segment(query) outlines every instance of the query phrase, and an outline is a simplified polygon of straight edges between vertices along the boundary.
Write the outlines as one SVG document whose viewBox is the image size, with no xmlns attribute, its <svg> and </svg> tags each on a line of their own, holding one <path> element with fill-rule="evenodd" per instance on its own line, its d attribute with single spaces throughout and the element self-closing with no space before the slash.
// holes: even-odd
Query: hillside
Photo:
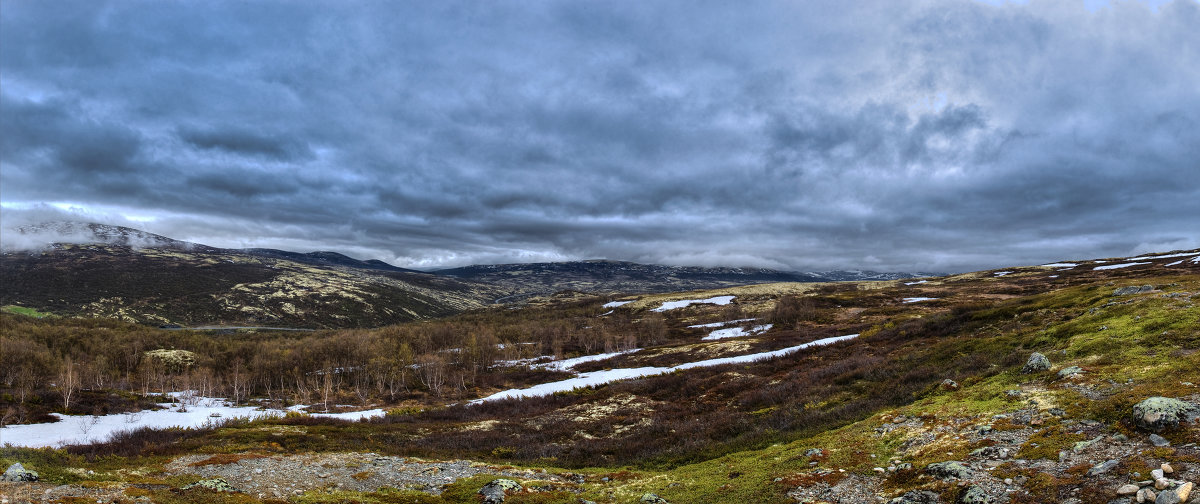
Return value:
<svg viewBox="0 0 1200 504">
<path fill-rule="evenodd" d="M 647 493 L 673 503 L 734 502 L 924 503 L 929 502 L 1131 502 L 1148 491 L 1196 502 L 1188 491 L 1200 478 L 1200 251 L 1017 267 L 936 278 L 849 283 L 774 283 L 693 292 L 582 299 L 476 311 L 441 320 L 358 331 L 260 335 L 253 340 L 138 328 L 113 322 L 2 315 L 9 370 L 27 362 L 46 362 L 42 375 L 49 384 L 57 354 L 75 355 L 81 365 L 138 382 L 154 369 L 120 357 L 131 349 L 171 348 L 194 353 L 194 363 L 173 374 L 151 374 L 150 391 L 205 386 L 211 395 L 240 398 L 241 405 L 308 405 L 309 416 L 295 413 L 252 422 L 238 421 L 186 431 L 143 430 L 102 442 L 59 449 L 5 448 L 0 463 L 21 462 L 44 475 L 45 482 L 0 485 L 17 498 L 52 490 L 59 496 L 189 502 L 479 502 L 486 483 L 502 477 L 516 481 L 505 502 L 658 502 Z M 88 438 L 84 414 L 102 402 L 114 412 L 139 406 L 99 394 L 94 386 L 63 420 L 62 439 Z M 39 400 L 0 404 L 12 408 L 62 403 L 52 386 L 28 391 Z M 227 493 L 182 486 L 217 476 L 240 491 Z M 37 424 L 0 429 L 5 442 L 32 428 Z M 201 415 L 225 410 L 191 404 Z M 225 355 L 244 357 L 236 367 Z"/>
<path fill-rule="evenodd" d="M 272 326 L 302 328 L 379 326 L 398 322 L 444 316 L 479 307 L 506 292 L 492 287 L 403 269 L 372 261 L 359 261 L 330 251 L 304 254 L 265 249 L 224 249 L 180 241 L 127 228 L 94 224 L 58 223 L 27 230 L 32 235 L 43 233 L 65 240 L 33 251 L 6 250 L 0 256 L 0 305 L 16 305 L 67 316 L 105 317 L 152 325 Z"/>
</svg>

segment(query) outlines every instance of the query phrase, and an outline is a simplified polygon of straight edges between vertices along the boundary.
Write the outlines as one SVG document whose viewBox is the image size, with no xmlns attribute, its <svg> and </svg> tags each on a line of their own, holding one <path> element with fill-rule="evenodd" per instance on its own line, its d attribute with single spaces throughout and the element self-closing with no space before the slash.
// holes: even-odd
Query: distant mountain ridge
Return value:
<svg viewBox="0 0 1200 504">
<path fill-rule="evenodd" d="M 603 294 L 659 293 L 740 286 L 759 283 L 888 280 L 931 275 L 926 273 L 883 273 L 866 271 L 790 272 L 759 268 L 665 266 L 606 260 L 468 266 L 421 273 L 374 260 L 358 260 L 336 252 L 323 251 L 304 253 L 262 248 L 228 249 L 183 241 L 127 227 L 77 222 L 53 222 L 17 228 L 19 241 L 8 235 L 0 260 L 0 304 L 13 304 L 59 314 L 119 318 L 139 323 L 195 325 L 266 325 L 282 327 L 365 327 L 444 316 L 497 303 L 509 303 L 565 291 Z M 38 245 L 19 250 L 9 246 L 14 240 Z"/>
<path fill-rule="evenodd" d="M 432 271 L 437 274 L 452 276 L 459 279 L 500 285 L 515 290 L 524 290 L 528 295 L 549 294 L 563 290 L 577 290 L 587 292 L 642 292 L 655 293 L 714 288 L 762 283 L 787 282 L 820 282 L 892 280 L 941 275 L 936 273 L 924 273 L 857 271 L 793 272 L 762 268 L 751 268 L 668 266 L 606 260 L 588 260 L 564 262 L 485 265 L 477 265 Z"/>
<path fill-rule="evenodd" d="M 266 248 L 227 249 L 179 240 L 148 232 L 127 227 L 102 224 L 67 221 L 56 221 L 40 224 L 22 226 L 16 229 L 23 234 L 44 237 L 48 243 L 97 243 L 138 248 L 163 248 L 190 251 L 243 253 L 256 256 L 288 260 L 307 264 L 381 270 L 398 272 L 423 273 L 418 271 L 394 266 L 378 259 L 360 260 L 333 251 L 320 251 L 304 253 Z M 67 238 L 55 240 L 54 237 Z"/>
</svg>

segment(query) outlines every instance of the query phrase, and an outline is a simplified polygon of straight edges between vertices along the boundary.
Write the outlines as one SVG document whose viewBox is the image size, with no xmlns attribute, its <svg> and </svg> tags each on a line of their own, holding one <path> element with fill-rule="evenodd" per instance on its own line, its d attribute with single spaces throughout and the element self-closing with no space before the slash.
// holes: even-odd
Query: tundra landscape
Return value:
<svg viewBox="0 0 1200 504">
<path fill-rule="evenodd" d="M 1200 134 L 1200 0 L 486 0 L 0 0 L 0 504 L 1200 504 Z"/>
<path fill-rule="evenodd" d="M 283 330 L 261 327 L 158 327 L 137 322 L 167 320 L 176 308 L 130 301 L 140 316 L 56 315 L 56 303 L 36 295 L 7 297 L 3 317 L 2 461 L 37 472 L 37 481 L 1 484 L 11 499 L 131 501 L 476 502 L 499 480 L 503 502 L 795 502 L 955 502 L 1110 501 L 1124 485 L 1185 494 L 1200 474 L 1199 324 L 1200 250 L 1133 257 L 1079 260 L 934 277 L 866 281 L 765 283 L 708 290 L 646 294 L 565 290 L 511 304 L 477 305 L 456 314 L 369 328 Z M 168 249 L 79 244 L 83 248 L 169 259 L 143 270 L 168 284 L 196 276 L 194 259 Z M 7 285 L 16 285 L 27 267 L 41 277 L 46 264 L 31 266 L 29 252 L 4 254 Z M 281 289 L 259 296 L 268 300 L 284 295 L 294 270 L 278 266 L 260 283 Z M 74 246 L 37 253 L 40 260 L 75 264 Z M 352 275 L 356 267 L 338 265 L 326 274 Z M 1150 472 L 1170 466 L 1159 487 Z"/>
</svg>

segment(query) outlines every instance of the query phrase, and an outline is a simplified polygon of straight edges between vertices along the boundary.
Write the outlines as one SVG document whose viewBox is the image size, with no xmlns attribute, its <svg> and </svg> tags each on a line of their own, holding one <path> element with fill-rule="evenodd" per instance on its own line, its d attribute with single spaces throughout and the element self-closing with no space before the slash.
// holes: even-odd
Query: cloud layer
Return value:
<svg viewBox="0 0 1200 504">
<path fill-rule="evenodd" d="M 956 271 L 1067 258 L 1124 254 L 1157 247 L 1200 246 L 1200 2 L 1179 0 L 1154 7 L 1127 1 L 1100 8 L 1062 2 L 992 5 L 963 0 L 829 2 L 210 2 L 88 2 L 9 2 L 0 13 L 0 189 L 8 219 L 41 202 L 67 203 L 109 216 L 138 215 L 147 231 L 216 245 L 330 249 L 411 267 L 598 257 L 681 264 Z"/>
</svg>

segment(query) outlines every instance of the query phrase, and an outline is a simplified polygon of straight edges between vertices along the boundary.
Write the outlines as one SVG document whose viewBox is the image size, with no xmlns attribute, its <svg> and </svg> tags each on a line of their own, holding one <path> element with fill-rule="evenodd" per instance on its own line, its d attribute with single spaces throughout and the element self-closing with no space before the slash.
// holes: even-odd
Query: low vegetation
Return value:
<svg viewBox="0 0 1200 504">
<path fill-rule="evenodd" d="M 36 466 L 51 483 L 128 485 L 139 478 L 160 482 L 145 495 L 162 502 L 203 500 L 185 491 L 165 464 L 181 454 L 207 454 L 197 467 L 305 454 L 369 452 L 387 456 L 477 460 L 499 467 L 543 468 L 553 477 L 542 492 L 513 495 L 506 502 L 632 502 L 649 491 L 674 502 L 791 502 L 867 480 L 875 492 L 891 495 L 922 488 L 953 502 L 966 487 L 927 476 L 923 469 L 934 462 L 977 460 L 1002 448 L 1012 452 L 991 468 L 996 480 L 1012 480 L 1011 502 L 1109 496 L 1108 481 L 1089 477 L 1091 442 L 1113 436 L 1146 439 L 1128 417 L 1134 403 L 1149 396 L 1200 397 L 1200 307 L 1200 278 L 1194 266 L 1156 267 L 1053 272 L 1034 266 L 999 277 L 984 273 L 937 279 L 918 285 L 890 282 L 794 287 L 753 286 L 675 295 L 671 299 L 737 295 L 730 306 L 699 305 L 660 313 L 649 311 L 666 298 L 659 294 L 607 312 L 607 298 L 569 294 L 516 308 L 501 306 L 444 319 L 368 329 L 303 333 L 170 331 L 108 320 L 0 315 L 0 375 L 7 423 L 45 421 L 49 412 L 76 414 L 145 408 L 162 392 L 193 388 L 205 395 L 331 409 L 347 404 L 387 408 L 390 413 L 360 423 L 295 414 L 253 422 L 234 420 L 200 429 L 127 431 L 107 442 L 61 449 L 3 449 L 0 460 Z M 576 371 L 677 364 L 701 358 L 759 352 L 854 332 L 856 339 L 759 362 L 700 368 L 541 397 L 466 404 L 495 391 L 563 379 L 571 374 L 528 365 L 537 356 L 567 357 L 642 348 L 636 352 L 582 365 Z M 460 478 L 437 496 L 411 489 L 356 491 L 328 488 L 285 497 L 294 502 L 473 502 L 486 477 Z M 1144 465 L 1200 463 L 1189 443 L 1200 442 L 1200 426 L 1159 432 L 1174 448 L 1139 453 Z M 701 341 L 707 330 L 690 325 L 744 319 L 775 325 L 767 334 L 733 340 Z M 1033 351 L 1049 356 L 1054 369 L 1023 374 L 1022 366 Z M 1116 297 L 1118 287 L 1150 284 L 1151 291 Z M 1038 472 L 1010 460 L 1041 461 L 1057 468 Z M 353 480 L 366 482 L 376 473 L 355 467 Z M 1130 467 L 1116 471 L 1122 476 L 1149 470 Z M 234 503 L 244 494 L 214 496 Z M 905 304 L 904 298 L 934 298 Z"/>
</svg>

